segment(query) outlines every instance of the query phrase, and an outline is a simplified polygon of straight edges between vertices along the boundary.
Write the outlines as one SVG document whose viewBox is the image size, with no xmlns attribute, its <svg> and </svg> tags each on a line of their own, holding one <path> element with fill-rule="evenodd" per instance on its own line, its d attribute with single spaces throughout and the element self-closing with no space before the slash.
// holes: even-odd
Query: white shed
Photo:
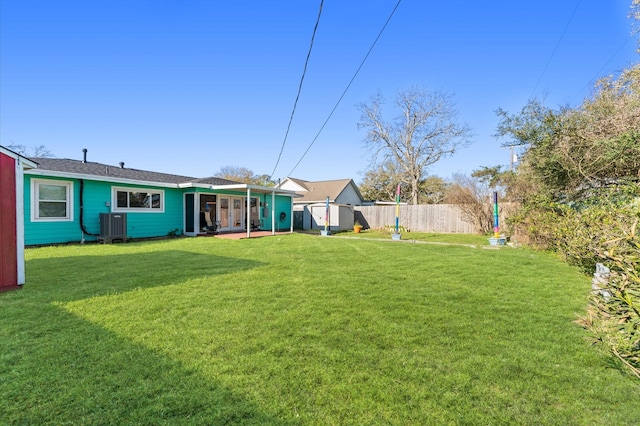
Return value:
<svg viewBox="0 0 640 426">
<path fill-rule="evenodd" d="M 353 206 L 338 204 L 330 204 L 328 211 L 328 230 L 335 232 L 353 229 L 354 221 L 354 210 Z M 303 214 L 303 229 L 318 230 L 323 230 L 327 219 L 327 208 L 326 203 L 316 203 L 304 207 Z"/>
</svg>

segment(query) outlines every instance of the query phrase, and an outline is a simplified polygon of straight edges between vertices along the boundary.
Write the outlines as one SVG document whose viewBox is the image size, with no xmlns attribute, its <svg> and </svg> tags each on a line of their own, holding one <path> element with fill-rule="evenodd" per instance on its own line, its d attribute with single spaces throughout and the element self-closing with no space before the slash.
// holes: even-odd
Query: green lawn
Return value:
<svg viewBox="0 0 640 426">
<path fill-rule="evenodd" d="M 148 424 L 365 425 L 380 424 L 413 425 L 479 424 L 488 425 L 640 425 L 640 382 L 625 374 L 609 357 L 590 345 L 588 333 L 573 323 L 585 306 L 591 280 L 549 255 L 506 247 L 493 249 L 294 234 L 238 241 L 213 238 L 181 239 L 123 244 L 52 247 L 27 250 L 27 284 L 23 290 L 0 294 L 0 424 Z"/>
<path fill-rule="evenodd" d="M 413 241 L 431 243 L 444 243 L 483 246 L 489 246 L 489 236 L 481 235 L 457 234 L 445 234 L 418 232 L 401 232 L 401 240 L 408 241 Z M 355 233 L 351 231 L 340 232 L 336 234 L 338 236 L 364 238 L 385 239 L 390 240 L 393 229 L 388 230 L 372 229 L 363 230 L 359 233 Z"/>
</svg>

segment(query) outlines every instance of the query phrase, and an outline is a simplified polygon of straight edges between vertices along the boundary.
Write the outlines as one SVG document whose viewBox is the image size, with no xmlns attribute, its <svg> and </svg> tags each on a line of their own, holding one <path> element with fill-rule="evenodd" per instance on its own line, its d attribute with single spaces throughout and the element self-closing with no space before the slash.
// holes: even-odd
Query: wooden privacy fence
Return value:
<svg viewBox="0 0 640 426">
<path fill-rule="evenodd" d="M 399 224 L 411 232 L 462 233 L 471 234 L 476 232 L 472 223 L 465 221 L 462 213 L 456 205 L 448 204 L 429 204 L 425 205 L 400 205 Z M 367 228 L 380 228 L 388 226 L 395 226 L 396 210 L 396 205 L 386 206 L 355 206 L 355 219 Z M 501 224 L 505 224 L 502 211 L 500 217 Z"/>
</svg>

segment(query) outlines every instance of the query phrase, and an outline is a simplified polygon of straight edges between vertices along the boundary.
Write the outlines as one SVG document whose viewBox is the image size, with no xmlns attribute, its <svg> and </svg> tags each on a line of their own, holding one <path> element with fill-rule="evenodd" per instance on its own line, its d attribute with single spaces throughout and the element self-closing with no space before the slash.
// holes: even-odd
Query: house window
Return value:
<svg viewBox="0 0 640 426">
<path fill-rule="evenodd" d="M 73 221 L 73 182 L 69 181 L 44 180 L 32 179 L 31 184 L 32 199 L 31 208 L 31 220 L 36 221 Z"/>
<path fill-rule="evenodd" d="M 141 189 L 135 188 L 113 188 L 113 201 L 114 211 L 158 212 L 164 212 L 164 191 L 158 190 Z"/>
</svg>

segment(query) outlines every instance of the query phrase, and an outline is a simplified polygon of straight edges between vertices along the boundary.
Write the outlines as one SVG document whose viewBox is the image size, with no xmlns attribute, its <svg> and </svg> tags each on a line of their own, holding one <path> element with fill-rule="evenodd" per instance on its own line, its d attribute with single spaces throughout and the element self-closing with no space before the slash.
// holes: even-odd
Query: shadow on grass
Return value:
<svg viewBox="0 0 640 426">
<path fill-rule="evenodd" d="M 23 290 L 13 292 L 0 300 L 4 309 L 0 311 L 0 398 L 0 423 L 15 424 L 261 424 L 285 425 L 289 424 L 266 413 L 240 393 L 222 385 L 213 377 L 206 377 L 196 370 L 153 350 L 132 342 L 100 326 L 84 320 L 60 308 L 60 304 L 92 297 L 175 284 L 247 270 L 262 265 L 257 261 L 174 250 L 143 253 L 36 259 L 27 261 L 28 281 Z"/>
<path fill-rule="evenodd" d="M 27 261 L 27 271 L 28 281 L 23 290 L 33 295 L 60 302 L 83 299 L 89 297 L 182 283 L 189 280 L 222 275 L 247 270 L 264 264 L 253 260 L 174 250 L 154 252 L 93 256 L 83 256 L 59 258 L 35 259 Z"/>
<path fill-rule="evenodd" d="M 103 328 L 77 318 L 52 305 L 25 314 L 21 320 L 7 324 L 11 338 L 3 338 L 0 344 L 0 415 L 3 424 L 193 424 L 235 424 L 286 425 L 291 424 L 265 412 L 243 395 L 222 385 L 214 378 L 204 377 L 197 371 L 167 357 L 117 336 Z"/>
</svg>

